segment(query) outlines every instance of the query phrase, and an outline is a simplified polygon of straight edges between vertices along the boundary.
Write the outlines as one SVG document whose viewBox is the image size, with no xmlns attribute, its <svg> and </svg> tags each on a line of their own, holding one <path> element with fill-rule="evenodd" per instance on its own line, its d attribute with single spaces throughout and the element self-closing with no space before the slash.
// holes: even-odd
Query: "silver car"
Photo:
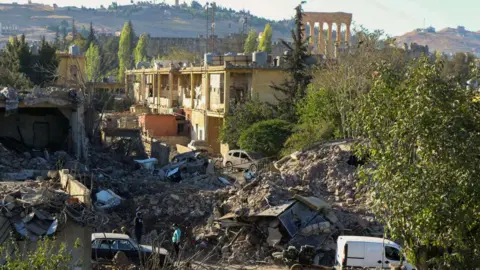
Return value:
<svg viewBox="0 0 480 270">
<path fill-rule="evenodd" d="M 261 161 L 264 157 L 263 155 L 258 153 L 241 150 L 232 150 L 228 152 L 223 161 L 223 166 L 229 171 L 233 171 L 234 167 L 236 169 L 250 170 L 253 174 L 257 172 Z"/>
</svg>

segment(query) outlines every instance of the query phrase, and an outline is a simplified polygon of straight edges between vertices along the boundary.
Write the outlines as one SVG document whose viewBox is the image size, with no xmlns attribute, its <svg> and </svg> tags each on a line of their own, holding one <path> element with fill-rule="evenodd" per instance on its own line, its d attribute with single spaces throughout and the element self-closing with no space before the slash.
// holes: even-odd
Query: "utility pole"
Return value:
<svg viewBox="0 0 480 270">
<path fill-rule="evenodd" d="M 212 40 L 211 38 L 212 46 L 212 52 L 215 52 L 215 11 L 216 3 L 214 2 L 212 3 L 211 4 L 212 16 L 211 29 L 212 27 L 211 33 L 212 31 Z"/>
<path fill-rule="evenodd" d="M 206 31 L 205 42 L 205 46 L 206 52 L 204 53 L 208 53 L 209 52 L 208 48 L 209 42 L 209 22 L 208 18 L 209 10 L 209 2 L 207 2 L 205 6 L 206 14 Z"/>
</svg>

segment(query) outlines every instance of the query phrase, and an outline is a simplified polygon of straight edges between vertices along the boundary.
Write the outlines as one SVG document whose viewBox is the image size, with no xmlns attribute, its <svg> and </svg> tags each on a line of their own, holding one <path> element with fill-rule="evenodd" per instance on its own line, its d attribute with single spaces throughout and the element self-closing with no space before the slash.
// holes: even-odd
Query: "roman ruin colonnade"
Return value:
<svg viewBox="0 0 480 270">
<path fill-rule="evenodd" d="M 346 24 L 345 42 L 349 44 L 351 31 L 352 14 L 348 13 L 338 12 L 334 13 L 318 12 L 305 12 L 303 19 L 304 26 L 309 25 L 310 27 L 310 44 L 315 44 L 315 24 L 318 23 L 319 24 L 318 45 L 318 53 L 323 54 L 330 54 L 332 50 L 331 46 L 335 43 L 332 40 L 332 29 L 334 22 L 336 25 L 336 44 L 340 44 L 342 40 L 341 35 L 341 28 L 342 24 Z M 328 24 L 327 40 L 324 40 L 323 32 L 324 30 L 324 23 Z M 307 38 L 306 31 L 305 27 L 304 37 Z"/>
</svg>

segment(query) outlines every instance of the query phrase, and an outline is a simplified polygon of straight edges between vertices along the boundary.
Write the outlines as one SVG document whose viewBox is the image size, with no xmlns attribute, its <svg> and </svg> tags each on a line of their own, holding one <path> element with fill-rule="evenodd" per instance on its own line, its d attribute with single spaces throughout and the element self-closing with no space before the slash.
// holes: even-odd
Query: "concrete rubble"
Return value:
<svg viewBox="0 0 480 270">
<path fill-rule="evenodd" d="M 185 233 L 184 241 L 186 252 L 196 252 L 201 249 L 203 258 L 237 264 L 276 263 L 291 263 L 300 261 L 312 261 L 318 264 L 333 264 L 336 236 L 344 234 L 369 235 L 382 235 L 382 229 L 364 207 L 361 189 L 357 188 L 355 172 L 357 162 L 350 152 L 351 141 L 319 145 L 311 149 L 295 153 L 276 162 L 277 171 L 260 171 L 255 178 L 243 184 L 236 183 L 228 176 L 209 170 L 197 170 L 196 165 L 197 159 L 192 159 L 192 170 L 187 162 L 182 164 L 182 155 L 167 166 L 153 172 L 146 169 L 133 170 L 123 169 L 116 170 L 113 165 L 104 164 L 111 169 L 98 169 L 105 173 L 96 178 L 96 190 L 110 189 L 122 198 L 121 205 L 108 212 L 109 223 L 99 227 L 99 231 L 107 231 L 125 226 L 133 233 L 132 221 L 137 210 L 142 210 L 144 214 L 145 242 L 149 244 L 154 241 L 169 241 L 172 223 L 178 223 Z M 158 171 L 164 170 L 165 174 L 181 166 L 175 163 L 180 163 L 185 167 L 179 180 L 159 175 Z M 209 167 L 209 163 L 205 163 L 203 159 L 199 166 Z"/>
</svg>

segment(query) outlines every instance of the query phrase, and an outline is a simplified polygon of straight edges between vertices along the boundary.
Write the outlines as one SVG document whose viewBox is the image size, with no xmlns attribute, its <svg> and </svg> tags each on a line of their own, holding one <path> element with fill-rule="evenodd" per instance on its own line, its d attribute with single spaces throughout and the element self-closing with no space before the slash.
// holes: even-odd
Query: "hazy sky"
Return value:
<svg viewBox="0 0 480 270">
<path fill-rule="evenodd" d="M 480 22 L 477 18 L 480 7 L 480 1 L 476 0 L 360 0 L 308 0 L 304 7 L 305 11 L 328 12 L 342 11 L 353 13 L 353 20 L 358 25 L 362 25 L 370 29 L 383 29 L 389 35 L 399 35 L 417 28 L 432 25 L 438 30 L 445 27 L 455 27 L 462 24 L 469 30 L 476 31 L 480 30 Z M 217 4 L 235 9 L 248 9 L 253 14 L 273 19 L 281 19 L 290 18 L 294 13 L 293 8 L 301 1 L 297 0 L 216 0 Z M 102 4 L 109 5 L 113 0 L 33 0 L 33 2 L 41 2 L 47 4 L 55 3 L 60 6 L 72 5 L 81 6 L 98 7 Z M 118 0 L 117 4 L 128 4 L 131 0 Z M 0 3 L 9 3 L 13 1 L 0 0 Z M 29 0 L 18 0 L 17 3 L 25 3 Z M 165 0 L 166 3 L 172 4 L 175 0 Z M 203 4 L 208 0 L 199 0 Z M 156 2 L 163 2 L 163 0 L 157 0 Z M 186 0 L 188 4 L 192 0 Z"/>
</svg>

